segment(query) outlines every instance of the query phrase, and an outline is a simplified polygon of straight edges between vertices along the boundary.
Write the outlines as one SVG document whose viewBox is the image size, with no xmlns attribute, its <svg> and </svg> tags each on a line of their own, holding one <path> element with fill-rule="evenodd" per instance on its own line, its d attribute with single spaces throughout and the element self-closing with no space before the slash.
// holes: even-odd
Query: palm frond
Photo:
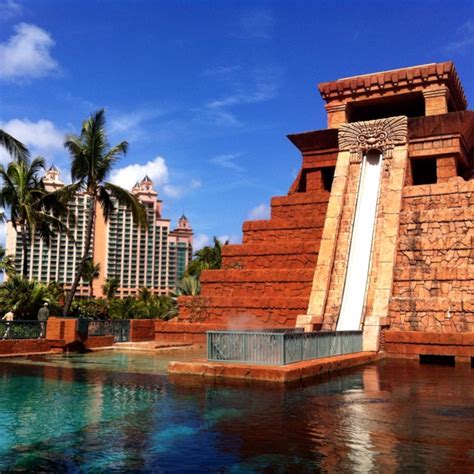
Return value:
<svg viewBox="0 0 474 474">
<path fill-rule="evenodd" d="M 5 131 L 0 128 L 0 144 L 15 160 L 27 162 L 29 159 L 29 152 L 26 146 L 21 142 Z"/>
<path fill-rule="evenodd" d="M 147 221 L 147 217 L 145 208 L 141 202 L 137 198 L 137 197 L 130 192 L 118 186 L 111 183 L 104 183 L 103 187 L 106 191 L 122 205 L 130 209 L 134 220 L 139 226 L 146 229 L 148 225 Z"/>
</svg>

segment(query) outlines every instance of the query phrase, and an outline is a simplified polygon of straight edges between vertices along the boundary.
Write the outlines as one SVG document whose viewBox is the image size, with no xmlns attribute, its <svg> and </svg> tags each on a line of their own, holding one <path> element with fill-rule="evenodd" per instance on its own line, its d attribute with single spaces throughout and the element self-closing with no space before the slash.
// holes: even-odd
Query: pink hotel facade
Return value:
<svg viewBox="0 0 474 474">
<path fill-rule="evenodd" d="M 93 284 L 94 296 L 101 296 L 103 286 L 107 278 L 116 278 L 120 281 L 117 296 L 124 297 L 136 295 L 141 287 L 147 287 L 155 294 L 168 294 L 173 291 L 192 257 L 193 231 L 187 218 L 183 215 L 180 219 L 176 228 L 172 230 L 170 219 L 162 218 L 162 204 L 150 178 L 146 175 L 143 180 L 135 184 L 131 191 L 145 205 L 148 221 L 148 229 L 139 229 L 133 221 L 131 211 L 119 205 L 107 223 L 99 205 L 93 233 L 93 240 L 90 254 L 94 262 L 100 264 L 100 276 Z M 28 271 L 29 278 L 44 282 L 58 281 L 68 288 L 72 283 L 75 270 L 83 251 L 86 224 L 89 211 L 89 198 L 85 195 L 79 192 L 70 203 L 70 207 L 75 216 L 75 223 L 69 227 L 72 232 L 70 236 L 64 232 L 58 233 L 48 246 L 42 239 L 35 239 L 30 245 Z M 21 238 L 15 231 L 12 225 L 9 221 L 7 227 L 7 254 L 14 255 L 17 267 L 21 267 L 22 257 Z M 57 189 L 65 185 L 60 179 L 58 170 L 53 166 L 46 173 L 44 179 L 45 186 L 50 190 Z M 87 296 L 89 290 L 87 282 L 81 281 L 77 295 Z"/>
</svg>

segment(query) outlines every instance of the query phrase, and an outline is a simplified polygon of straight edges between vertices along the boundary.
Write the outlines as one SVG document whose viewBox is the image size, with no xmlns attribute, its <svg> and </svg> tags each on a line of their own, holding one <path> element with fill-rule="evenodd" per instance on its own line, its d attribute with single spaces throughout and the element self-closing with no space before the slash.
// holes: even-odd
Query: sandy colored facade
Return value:
<svg viewBox="0 0 474 474">
<path fill-rule="evenodd" d="M 262 327 L 297 326 L 310 330 L 335 330 L 341 327 L 342 313 L 354 318 L 351 325 L 364 331 L 364 349 L 378 350 L 385 331 L 446 334 L 472 334 L 474 330 L 474 158 L 474 113 L 468 110 L 465 96 L 453 63 L 445 62 L 358 76 L 320 84 L 319 91 L 326 104 L 328 129 L 288 135 L 302 155 L 302 166 L 287 195 L 271 199 L 271 220 L 245 222 L 243 226 L 243 244 L 224 247 L 223 269 L 203 272 L 201 298 L 180 298 L 180 317 L 184 320 L 198 320 L 234 326 L 241 322 Z M 361 240 L 357 224 L 367 213 L 362 207 L 365 185 L 375 191 L 374 216 L 367 237 Z M 365 176 L 371 159 L 377 167 L 377 187 Z M 351 316 L 351 305 L 359 294 L 362 303 L 360 315 Z M 370 252 L 364 261 L 355 245 L 357 241 Z M 351 285 L 363 289 L 348 296 Z"/>
<path fill-rule="evenodd" d="M 136 295 L 141 287 L 146 287 L 156 294 L 167 294 L 174 290 L 192 256 L 192 244 L 193 232 L 188 220 L 184 215 L 180 218 L 177 228 L 172 229 L 170 220 L 162 217 L 162 201 L 158 199 L 158 193 L 154 190 L 152 181 L 146 176 L 141 182 L 137 182 L 132 191 L 145 206 L 148 220 L 148 229 L 140 229 L 133 221 L 131 211 L 119 205 L 108 221 L 105 221 L 101 207 L 97 205 L 90 255 L 95 263 L 100 263 L 100 277 L 93 282 L 93 292 L 95 296 L 102 296 L 102 288 L 107 278 L 116 278 L 120 281 L 117 296 L 124 297 Z M 28 272 L 29 278 L 44 282 L 56 281 L 68 288 L 72 283 L 75 271 L 83 252 L 86 225 L 89 212 L 89 198 L 84 194 L 78 193 L 70 203 L 70 207 L 75 216 L 74 223 L 68 221 L 69 233 L 58 233 L 48 245 L 39 238 L 30 244 Z M 15 256 L 17 267 L 21 267 L 22 257 L 21 241 L 10 221 L 7 225 L 7 254 Z M 64 185 L 56 168 L 51 167 L 43 178 L 47 189 L 54 190 Z M 89 294 L 88 282 L 81 281 L 78 290 L 78 295 L 85 296 Z"/>
</svg>

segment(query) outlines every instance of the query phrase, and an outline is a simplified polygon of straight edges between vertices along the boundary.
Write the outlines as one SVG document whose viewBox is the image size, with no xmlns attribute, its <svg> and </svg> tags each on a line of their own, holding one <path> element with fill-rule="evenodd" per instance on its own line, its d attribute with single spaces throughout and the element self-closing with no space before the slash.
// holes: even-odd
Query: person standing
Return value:
<svg viewBox="0 0 474 474">
<path fill-rule="evenodd" d="M 6 321 L 6 328 L 3 337 L 3 339 L 5 339 L 9 337 L 11 329 L 11 322 L 14 321 L 14 314 L 13 310 L 9 310 L 3 317 L 2 320 Z"/>
<path fill-rule="evenodd" d="M 40 333 L 39 338 L 41 338 L 45 337 L 46 324 L 47 320 L 49 317 L 49 311 L 48 304 L 49 303 L 45 302 L 38 312 L 37 318 L 40 323 Z"/>
</svg>

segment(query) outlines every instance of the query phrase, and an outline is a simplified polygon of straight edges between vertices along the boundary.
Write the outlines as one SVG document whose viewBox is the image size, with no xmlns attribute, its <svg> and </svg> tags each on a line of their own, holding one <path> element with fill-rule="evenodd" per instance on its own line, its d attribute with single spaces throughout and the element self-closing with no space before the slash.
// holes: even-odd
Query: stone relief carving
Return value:
<svg viewBox="0 0 474 474">
<path fill-rule="evenodd" d="M 351 152 L 351 162 L 361 162 L 363 155 L 372 149 L 376 149 L 382 152 L 384 158 L 391 158 L 391 153 L 395 145 L 407 143 L 407 116 L 398 116 L 367 121 L 350 123 L 341 125 L 338 132 L 338 141 L 340 150 L 346 150 Z"/>
</svg>

